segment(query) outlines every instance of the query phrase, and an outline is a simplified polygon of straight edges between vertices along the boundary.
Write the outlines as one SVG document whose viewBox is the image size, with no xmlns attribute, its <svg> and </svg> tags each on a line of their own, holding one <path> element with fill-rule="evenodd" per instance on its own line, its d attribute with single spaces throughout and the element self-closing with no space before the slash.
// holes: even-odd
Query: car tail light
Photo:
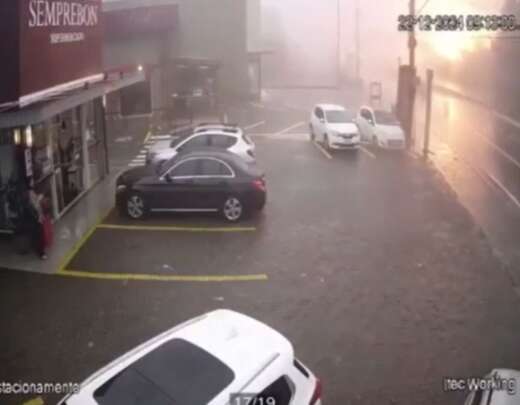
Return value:
<svg viewBox="0 0 520 405">
<path fill-rule="evenodd" d="M 264 179 L 262 178 L 263 179 L 258 179 L 253 181 L 253 186 L 258 190 L 265 192 L 266 190 L 266 183 Z"/>
<path fill-rule="evenodd" d="M 314 405 L 321 399 L 322 393 L 322 385 L 321 380 L 317 379 L 316 378 L 316 383 L 313 395 L 309 404 L 310 405 Z"/>
</svg>

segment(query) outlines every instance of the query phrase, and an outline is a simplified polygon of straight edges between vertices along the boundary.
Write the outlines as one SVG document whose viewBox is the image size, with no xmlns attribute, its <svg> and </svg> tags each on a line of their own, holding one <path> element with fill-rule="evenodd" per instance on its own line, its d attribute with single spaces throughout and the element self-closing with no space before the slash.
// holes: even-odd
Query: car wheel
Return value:
<svg viewBox="0 0 520 405">
<path fill-rule="evenodd" d="M 223 215 L 226 220 L 232 222 L 236 222 L 240 220 L 243 216 L 245 210 L 243 205 L 239 198 L 234 196 L 229 196 L 225 201 L 223 205 L 222 212 Z"/>
<path fill-rule="evenodd" d="M 309 125 L 310 135 L 310 140 L 314 142 L 316 138 L 313 126 L 312 125 L 312 124 Z"/>
<path fill-rule="evenodd" d="M 140 194 L 134 193 L 129 195 L 126 202 L 126 213 L 130 218 L 135 219 L 141 219 L 145 217 L 147 213 L 147 206 L 145 200 Z"/>
</svg>

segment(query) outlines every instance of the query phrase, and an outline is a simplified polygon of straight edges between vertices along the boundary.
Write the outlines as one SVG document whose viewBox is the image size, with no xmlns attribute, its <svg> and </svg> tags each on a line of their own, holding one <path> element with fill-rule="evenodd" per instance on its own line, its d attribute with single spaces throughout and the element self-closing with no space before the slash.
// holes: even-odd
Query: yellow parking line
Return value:
<svg viewBox="0 0 520 405">
<path fill-rule="evenodd" d="M 83 246 L 93 234 L 96 230 L 99 225 L 108 217 L 113 208 L 109 208 L 111 209 L 105 214 L 100 216 L 96 223 L 91 226 L 88 230 L 83 236 L 62 259 L 58 268 L 58 273 L 62 272 L 67 267 L 70 262 Z"/>
<path fill-rule="evenodd" d="M 199 233 L 208 232 L 252 232 L 256 231 L 256 227 L 192 227 L 170 226 L 156 226 L 134 225 L 101 224 L 98 224 L 96 228 L 101 229 L 124 230 L 144 231 L 161 232 L 201 232 Z"/>
<path fill-rule="evenodd" d="M 267 281 L 269 277 L 265 274 L 247 275 L 195 275 L 191 276 L 187 275 L 168 275 L 146 274 L 118 273 L 100 273 L 80 271 L 70 270 L 65 270 L 59 273 L 59 276 L 91 279 L 106 280 L 139 281 L 179 282 L 199 282 L 203 283 L 216 282 L 239 282 L 262 281 Z"/>
<path fill-rule="evenodd" d="M 332 155 L 325 150 L 318 142 L 314 141 L 313 142 L 313 143 L 316 147 L 317 148 L 329 159 L 331 159 L 333 158 Z"/>
<path fill-rule="evenodd" d="M 37 397 L 23 403 L 22 405 L 44 405 L 44 401 L 41 397 Z"/>
</svg>

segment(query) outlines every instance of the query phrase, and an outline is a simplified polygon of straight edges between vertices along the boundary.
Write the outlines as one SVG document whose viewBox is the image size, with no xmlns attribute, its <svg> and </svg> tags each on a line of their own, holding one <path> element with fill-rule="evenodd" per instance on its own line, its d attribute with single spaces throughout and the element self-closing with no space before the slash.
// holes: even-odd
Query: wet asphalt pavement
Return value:
<svg viewBox="0 0 520 405">
<path fill-rule="evenodd" d="M 442 178 L 429 166 L 407 154 L 382 152 L 334 153 L 331 160 L 309 141 L 306 132 L 307 113 L 294 110 L 240 109 L 229 117 L 244 126 L 266 121 L 253 129 L 259 162 L 266 172 L 269 197 L 264 213 L 244 223 L 234 232 L 190 232 L 175 230 L 195 226 L 208 229 L 225 226 L 219 218 L 160 216 L 134 226 L 170 226 L 172 231 L 98 228 L 68 265 L 66 270 L 94 274 L 132 274 L 168 276 L 264 275 L 265 279 L 255 281 L 201 282 L 112 280 L 38 275 L 5 270 L 0 273 L 0 381 L 59 382 L 80 381 L 111 360 L 145 340 L 186 319 L 217 308 L 229 308 L 247 313 L 278 329 L 292 341 L 297 355 L 324 381 L 323 404 L 463 404 L 463 393 L 443 393 L 443 377 L 463 377 L 483 375 L 496 367 L 520 368 L 520 307 L 509 278 L 483 234 Z M 128 226 L 128 221 L 113 212 L 103 220 L 104 225 Z M 0 397 L 1 405 L 21 404 L 25 398 Z M 283 134 L 279 132 L 300 122 L 304 123 Z"/>
</svg>

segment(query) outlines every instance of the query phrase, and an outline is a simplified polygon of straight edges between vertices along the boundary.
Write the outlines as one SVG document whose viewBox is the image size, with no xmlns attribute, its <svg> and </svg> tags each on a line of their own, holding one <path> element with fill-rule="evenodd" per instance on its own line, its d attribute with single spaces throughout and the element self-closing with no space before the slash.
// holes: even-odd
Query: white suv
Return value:
<svg viewBox="0 0 520 405">
<path fill-rule="evenodd" d="M 205 124 L 196 127 L 191 135 L 163 140 L 156 142 L 148 151 L 146 159 L 146 164 L 151 164 L 163 162 L 169 160 L 175 156 L 181 151 L 194 151 L 198 149 L 209 147 L 223 149 L 235 154 L 239 156 L 248 163 L 255 163 L 255 146 L 253 142 L 240 128 L 223 124 Z"/>
<path fill-rule="evenodd" d="M 247 316 L 228 310 L 217 310 L 186 322 L 141 345 L 113 362 L 83 382 L 78 392 L 65 397 L 58 405 L 93 405 L 126 404 L 166 405 L 177 404 L 202 405 L 240 405 L 250 403 L 285 405 L 321 405 L 321 383 L 308 369 L 295 359 L 292 345 L 286 338 L 268 326 Z"/>
<path fill-rule="evenodd" d="M 360 145 L 360 137 L 358 128 L 355 122 L 355 114 L 341 106 L 326 104 L 317 104 L 314 108 L 311 114 L 310 123 L 310 136 L 312 141 L 317 141 L 323 143 L 326 148 L 330 150 L 335 149 L 358 149 Z"/>
</svg>

